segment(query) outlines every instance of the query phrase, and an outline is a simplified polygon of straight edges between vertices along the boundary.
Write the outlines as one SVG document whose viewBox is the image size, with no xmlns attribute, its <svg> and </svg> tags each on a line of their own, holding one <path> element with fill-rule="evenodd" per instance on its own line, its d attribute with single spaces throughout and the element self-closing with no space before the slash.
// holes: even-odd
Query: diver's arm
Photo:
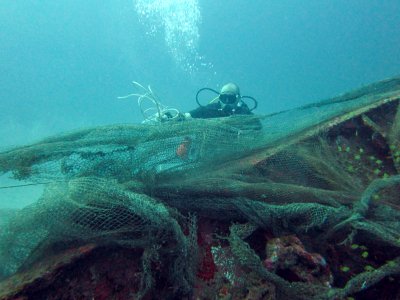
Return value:
<svg viewBox="0 0 400 300">
<path fill-rule="evenodd" d="M 209 118 L 222 117 L 227 115 L 221 110 L 220 111 L 220 107 L 219 103 L 211 103 L 206 106 L 202 106 L 195 109 L 189 112 L 190 116 L 193 118 Z"/>
<path fill-rule="evenodd" d="M 248 106 L 244 103 L 242 102 L 243 104 L 237 109 L 237 113 L 239 114 L 248 115 L 253 115 L 253 114 L 250 110 Z"/>
</svg>

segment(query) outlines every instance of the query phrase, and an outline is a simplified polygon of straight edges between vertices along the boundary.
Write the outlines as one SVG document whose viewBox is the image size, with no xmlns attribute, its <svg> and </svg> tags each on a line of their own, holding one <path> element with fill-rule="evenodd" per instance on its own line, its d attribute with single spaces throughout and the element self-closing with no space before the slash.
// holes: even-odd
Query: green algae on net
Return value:
<svg viewBox="0 0 400 300">
<path fill-rule="evenodd" d="M 12 298 L 12 293 L 28 296 L 35 281 L 29 281 L 13 289 L 7 289 L 15 276 L 31 272 L 36 266 L 62 254 L 69 249 L 95 245 L 83 259 L 93 264 L 89 269 L 103 266 L 100 257 L 110 249 L 118 253 L 131 249 L 136 256 L 130 263 L 139 281 L 133 284 L 137 297 L 194 295 L 206 298 L 206 293 L 245 297 L 242 287 L 247 287 L 248 293 L 268 289 L 272 300 L 277 293 L 293 299 L 335 299 L 357 294 L 372 297 L 385 290 L 398 295 L 399 289 L 390 284 L 390 279 L 399 275 L 400 219 L 399 204 L 400 100 L 400 78 L 392 78 L 322 102 L 266 116 L 248 116 L 166 123 L 162 125 L 114 125 L 85 129 L 48 138 L 34 144 L 16 148 L 0 153 L 0 173 L 10 172 L 18 179 L 28 179 L 34 182 L 50 181 L 38 202 L 16 212 L 2 228 L 0 233 L 0 273 L 3 279 L 0 285 L 1 297 Z M 306 281 L 293 275 L 304 274 L 304 269 L 278 271 L 270 266 L 290 265 L 294 268 L 305 268 L 301 265 L 271 263 L 271 253 L 296 253 L 311 263 L 317 256 L 321 264 L 326 262 L 334 279 Z M 117 280 L 121 291 L 130 283 L 115 279 L 124 277 L 114 270 L 105 277 L 114 279 L 106 284 L 99 276 L 81 277 L 81 285 L 75 284 L 72 291 L 84 286 L 89 294 L 96 295 L 96 286 L 106 286 L 110 297 L 118 290 L 111 284 Z M 289 240 L 293 241 L 281 251 L 266 251 L 267 245 Z M 71 293 L 56 280 L 42 275 L 48 286 L 57 286 L 64 295 Z M 182 156 L 182 142 L 190 138 L 190 143 Z M 254 119 L 262 122 L 262 129 L 254 126 Z M 116 254 L 115 261 L 128 264 Z M 36 286 L 44 296 L 47 288 Z M 51 272 L 56 264 L 47 267 Z"/>
</svg>

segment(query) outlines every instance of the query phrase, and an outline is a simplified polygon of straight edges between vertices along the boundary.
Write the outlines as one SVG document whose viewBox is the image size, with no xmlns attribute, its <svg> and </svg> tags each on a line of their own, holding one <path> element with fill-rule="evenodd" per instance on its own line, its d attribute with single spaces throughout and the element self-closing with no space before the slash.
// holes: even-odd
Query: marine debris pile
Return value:
<svg viewBox="0 0 400 300">
<path fill-rule="evenodd" d="M 400 277 L 400 78 L 392 78 L 326 101 L 267 116 L 242 116 L 217 119 L 168 122 L 161 125 L 117 125 L 91 128 L 48 138 L 37 143 L 0 152 L 0 173 L 11 172 L 16 179 L 49 183 L 39 201 L 14 213 L 0 230 L 0 299 L 70 299 L 82 297 L 90 299 L 159 298 L 216 299 L 394 299 L 400 297 L 400 289 L 397 283 Z"/>
</svg>

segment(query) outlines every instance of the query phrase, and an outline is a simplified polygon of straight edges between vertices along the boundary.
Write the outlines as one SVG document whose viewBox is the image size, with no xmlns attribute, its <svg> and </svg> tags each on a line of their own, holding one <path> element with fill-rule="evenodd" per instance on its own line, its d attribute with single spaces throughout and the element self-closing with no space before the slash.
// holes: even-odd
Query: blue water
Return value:
<svg viewBox="0 0 400 300">
<path fill-rule="evenodd" d="M 135 92 L 131 80 L 152 86 L 164 104 L 186 111 L 196 107 L 194 96 L 198 89 L 206 86 L 217 89 L 224 83 L 230 81 L 238 83 L 244 95 L 251 95 L 259 100 L 258 113 L 262 114 L 298 106 L 336 95 L 365 84 L 400 74 L 400 2 L 396 0 L 273 0 L 190 0 L 186 1 L 114 0 L 37 0 L 2 0 L 0 4 L 0 148 L 30 142 L 54 133 L 93 125 L 117 123 L 139 123 L 143 119 L 134 98 L 119 101 L 116 97 Z"/>
</svg>

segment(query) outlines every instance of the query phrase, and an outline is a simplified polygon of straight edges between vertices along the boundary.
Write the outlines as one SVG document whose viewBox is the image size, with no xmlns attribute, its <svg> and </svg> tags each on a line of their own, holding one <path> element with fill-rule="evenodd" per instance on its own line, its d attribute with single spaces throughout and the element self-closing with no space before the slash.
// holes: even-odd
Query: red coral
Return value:
<svg viewBox="0 0 400 300">
<path fill-rule="evenodd" d="M 322 256 L 316 253 L 310 253 L 306 251 L 301 241 L 294 235 L 271 239 L 267 244 L 267 258 L 264 262 L 264 266 L 271 272 L 276 272 L 289 281 L 299 281 L 317 284 L 322 284 L 326 286 L 330 285 L 332 281 L 332 276 L 328 266 Z"/>
<path fill-rule="evenodd" d="M 202 259 L 197 276 L 203 280 L 206 281 L 212 280 L 214 278 L 216 270 L 216 266 L 212 255 L 211 249 L 211 245 L 206 245 L 203 249 L 203 255 Z"/>
<path fill-rule="evenodd" d="M 110 299 L 110 298 L 112 295 L 112 287 L 111 287 L 109 282 L 105 279 L 104 279 L 97 284 L 94 290 L 94 299 L 97 300 L 103 300 Z"/>
</svg>

